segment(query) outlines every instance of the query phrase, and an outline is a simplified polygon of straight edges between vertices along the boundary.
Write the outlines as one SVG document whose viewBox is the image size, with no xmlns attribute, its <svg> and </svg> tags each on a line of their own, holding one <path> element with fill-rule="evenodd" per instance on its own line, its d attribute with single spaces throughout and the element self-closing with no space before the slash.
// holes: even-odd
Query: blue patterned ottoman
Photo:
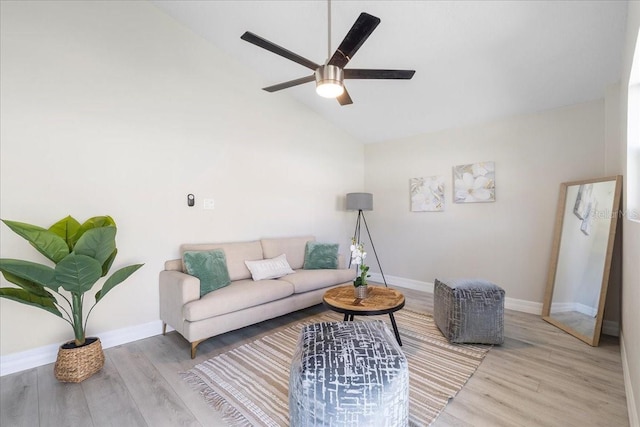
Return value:
<svg viewBox="0 0 640 427">
<path fill-rule="evenodd" d="M 321 322 L 303 327 L 291 365 L 289 391 L 290 425 L 299 427 L 314 426 L 408 426 L 409 377 L 407 360 L 393 335 L 382 320 L 353 322 Z"/>
<path fill-rule="evenodd" d="M 437 326 L 448 340 L 453 343 L 501 344 L 504 342 L 503 324 L 504 320 L 504 290 L 498 286 L 488 281 L 473 279 L 463 279 L 444 281 L 436 279 L 434 289 L 434 319 Z"/>
</svg>

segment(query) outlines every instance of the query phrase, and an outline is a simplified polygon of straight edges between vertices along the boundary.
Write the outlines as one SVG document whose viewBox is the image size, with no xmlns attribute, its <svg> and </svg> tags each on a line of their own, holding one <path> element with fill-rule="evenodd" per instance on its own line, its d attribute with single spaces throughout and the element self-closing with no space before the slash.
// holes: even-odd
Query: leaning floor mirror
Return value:
<svg viewBox="0 0 640 427">
<path fill-rule="evenodd" d="M 598 346 L 600 337 L 617 224 L 622 182 L 622 176 L 561 183 L 551 260 L 542 315 L 543 319 L 593 346 Z"/>
</svg>

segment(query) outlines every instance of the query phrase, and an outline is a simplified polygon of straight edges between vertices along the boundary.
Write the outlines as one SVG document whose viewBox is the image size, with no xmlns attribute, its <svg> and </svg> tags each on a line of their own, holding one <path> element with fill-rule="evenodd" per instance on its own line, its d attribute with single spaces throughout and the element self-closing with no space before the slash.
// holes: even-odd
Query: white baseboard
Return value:
<svg viewBox="0 0 640 427">
<path fill-rule="evenodd" d="M 575 303 L 576 307 L 576 311 L 591 317 L 596 317 L 597 315 L 597 307 L 593 307 L 583 304 L 579 303 Z"/>
<path fill-rule="evenodd" d="M 640 408 L 636 407 L 634 396 L 635 392 L 640 392 L 640 390 L 634 390 L 632 381 L 630 375 L 628 360 L 625 347 L 624 334 L 620 331 L 620 339 L 621 355 L 625 387 L 629 421 L 630 427 L 640 427 L 640 413 L 639 415 Z M 635 386 L 638 386 L 637 382 Z"/>
<path fill-rule="evenodd" d="M 542 303 L 525 300 L 518 299 L 507 297 L 505 297 L 505 308 L 511 310 L 532 314 L 538 315 L 542 315 L 542 309 L 543 305 Z"/>
<path fill-rule="evenodd" d="M 430 282 L 424 282 L 395 276 L 385 275 L 386 282 L 388 284 L 404 288 L 428 292 L 433 294 L 434 288 L 434 284 Z M 541 315 L 542 311 L 542 303 L 535 302 L 507 297 L 505 297 L 505 308 L 511 310 L 533 314 Z M 378 273 L 371 273 L 370 281 L 378 283 L 383 283 L 382 275 Z"/>
<path fill-rule="evenodd" d="M 16 353 L 0 356 L 0 376 L 4 376 L 13 373 L 33 368 L 55 362 L 59 346 L 58 344 L 54 344 Z M 99 337 L 103 348 L 108 348 L 157 335 L 162 332 L 162 322 L 158 320 L 144 324 L 101 333 L 91 334 Z"/>
<path fill-rule="evenodd" d="M 36 348 L 21 352 L 0 356 L 0 376 L 2 376 L 32 368 L 55 362 L 59 345 L 54 344 L 42 347 Z"/>
<path fill-rule="evenodd" d="M 54 344 L 16 353 L 0 356 L 0 376 L 6 375 L 44 365 L 55 362 L 59 346 Z M 91 334 L 100 337 L 104 349 L 161 334 L 162 322 L 158 320 L 144 324 L 101 333 Z M 388 284 L 404 288 L 433 293 L 434 283 L 420 281 L 393 276 L 384 275 Z M 542 311 L 542 304 L 535 302 L 505 297 L 505 309 L 539 315 Z M 619 326 L 617 322 L 605 321 L 603 325 L 603 332 L 608 335 L 618 336 Z M 383 283 L 382 276 L 378 273 L 371 273 L 371 282 Z M 173 330 L 168 326 L 167 331 Z"/>
<path fill-rule="evenodd" d="M 570 311 L 577 312 L 583 314 L 587 316 L 594 317 L 597 315 L 597 308 L 588 306 L 577 302 L 570 302 L 558 303 L 554 302 L 551 306 L 551 313 L 557 313 L 572 312 Z"/>
<path fill-rule="evenodd" d="M 386 283 L 396 286 L 420 291 L 424 291 L 429 293 L 433 293 L 434 289 L 434 284 L 430 282 L 426 282 L 394 276 L 385 275 Z M 377 273 L 370 273 L 371 277 L 369 281 L 377 283 L 384 283 L 383 279 L 381 274 Z"/>
</svg>

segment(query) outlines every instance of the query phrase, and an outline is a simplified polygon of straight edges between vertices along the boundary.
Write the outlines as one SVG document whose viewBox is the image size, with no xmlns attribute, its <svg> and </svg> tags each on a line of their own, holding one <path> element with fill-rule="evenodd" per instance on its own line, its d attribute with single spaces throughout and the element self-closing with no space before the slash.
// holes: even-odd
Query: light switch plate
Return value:
<svg viewBox="0 0 640 427">
<path fill-rule="evenodd" d="M 214 199 L 203 199 L 203 209 L 207 210 L 211 210 L 215 209 L 215 203 Z"/>
</svg>

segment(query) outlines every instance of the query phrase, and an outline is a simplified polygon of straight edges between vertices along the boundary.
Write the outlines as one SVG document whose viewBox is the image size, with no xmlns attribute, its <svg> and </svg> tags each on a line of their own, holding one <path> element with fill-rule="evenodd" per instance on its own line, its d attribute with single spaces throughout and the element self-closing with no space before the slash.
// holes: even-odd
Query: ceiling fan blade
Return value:
<svg viewBox="0 0 640 427">
<path fill-rule="evenodd" d="M 319 65 L 297 54 L 290 51 L 267 40 L 248 31 L 241 36 L 241 39 L 267 50 L 304 66 L 314 71 L 319 67 Z"/>
<path fill-rule="evenodd" d="M 347 79 L 411 79 L 415 73 L 415 70 L 397 70 L 375 69 L 344 69 L 344 78 Z"/>
<path fill-rule="evenodd" d="M 362 12 L 353 25 L 336 51 L 328 62 L 329 65 L 334 65 L 343 68 L 352 58 L 366 40 L 371 34 L 380 22 L 380 19 L 364 12 Z"/>
<path fill-rule="evenodd" d="M 345 86 L 343 94 L 336 98 L 342 107 L 343 106 L 353 104 L 353 102 Z"/>
<path fill-rule="evenodd" d="M 310 82 L 315 80 L 315 74 L 310 76 L 304 77 L 297 79 L 270 86 L 262 89 L 268 92 L 273 92 L 277 91 L 302 84 Z"/>
</svg>

